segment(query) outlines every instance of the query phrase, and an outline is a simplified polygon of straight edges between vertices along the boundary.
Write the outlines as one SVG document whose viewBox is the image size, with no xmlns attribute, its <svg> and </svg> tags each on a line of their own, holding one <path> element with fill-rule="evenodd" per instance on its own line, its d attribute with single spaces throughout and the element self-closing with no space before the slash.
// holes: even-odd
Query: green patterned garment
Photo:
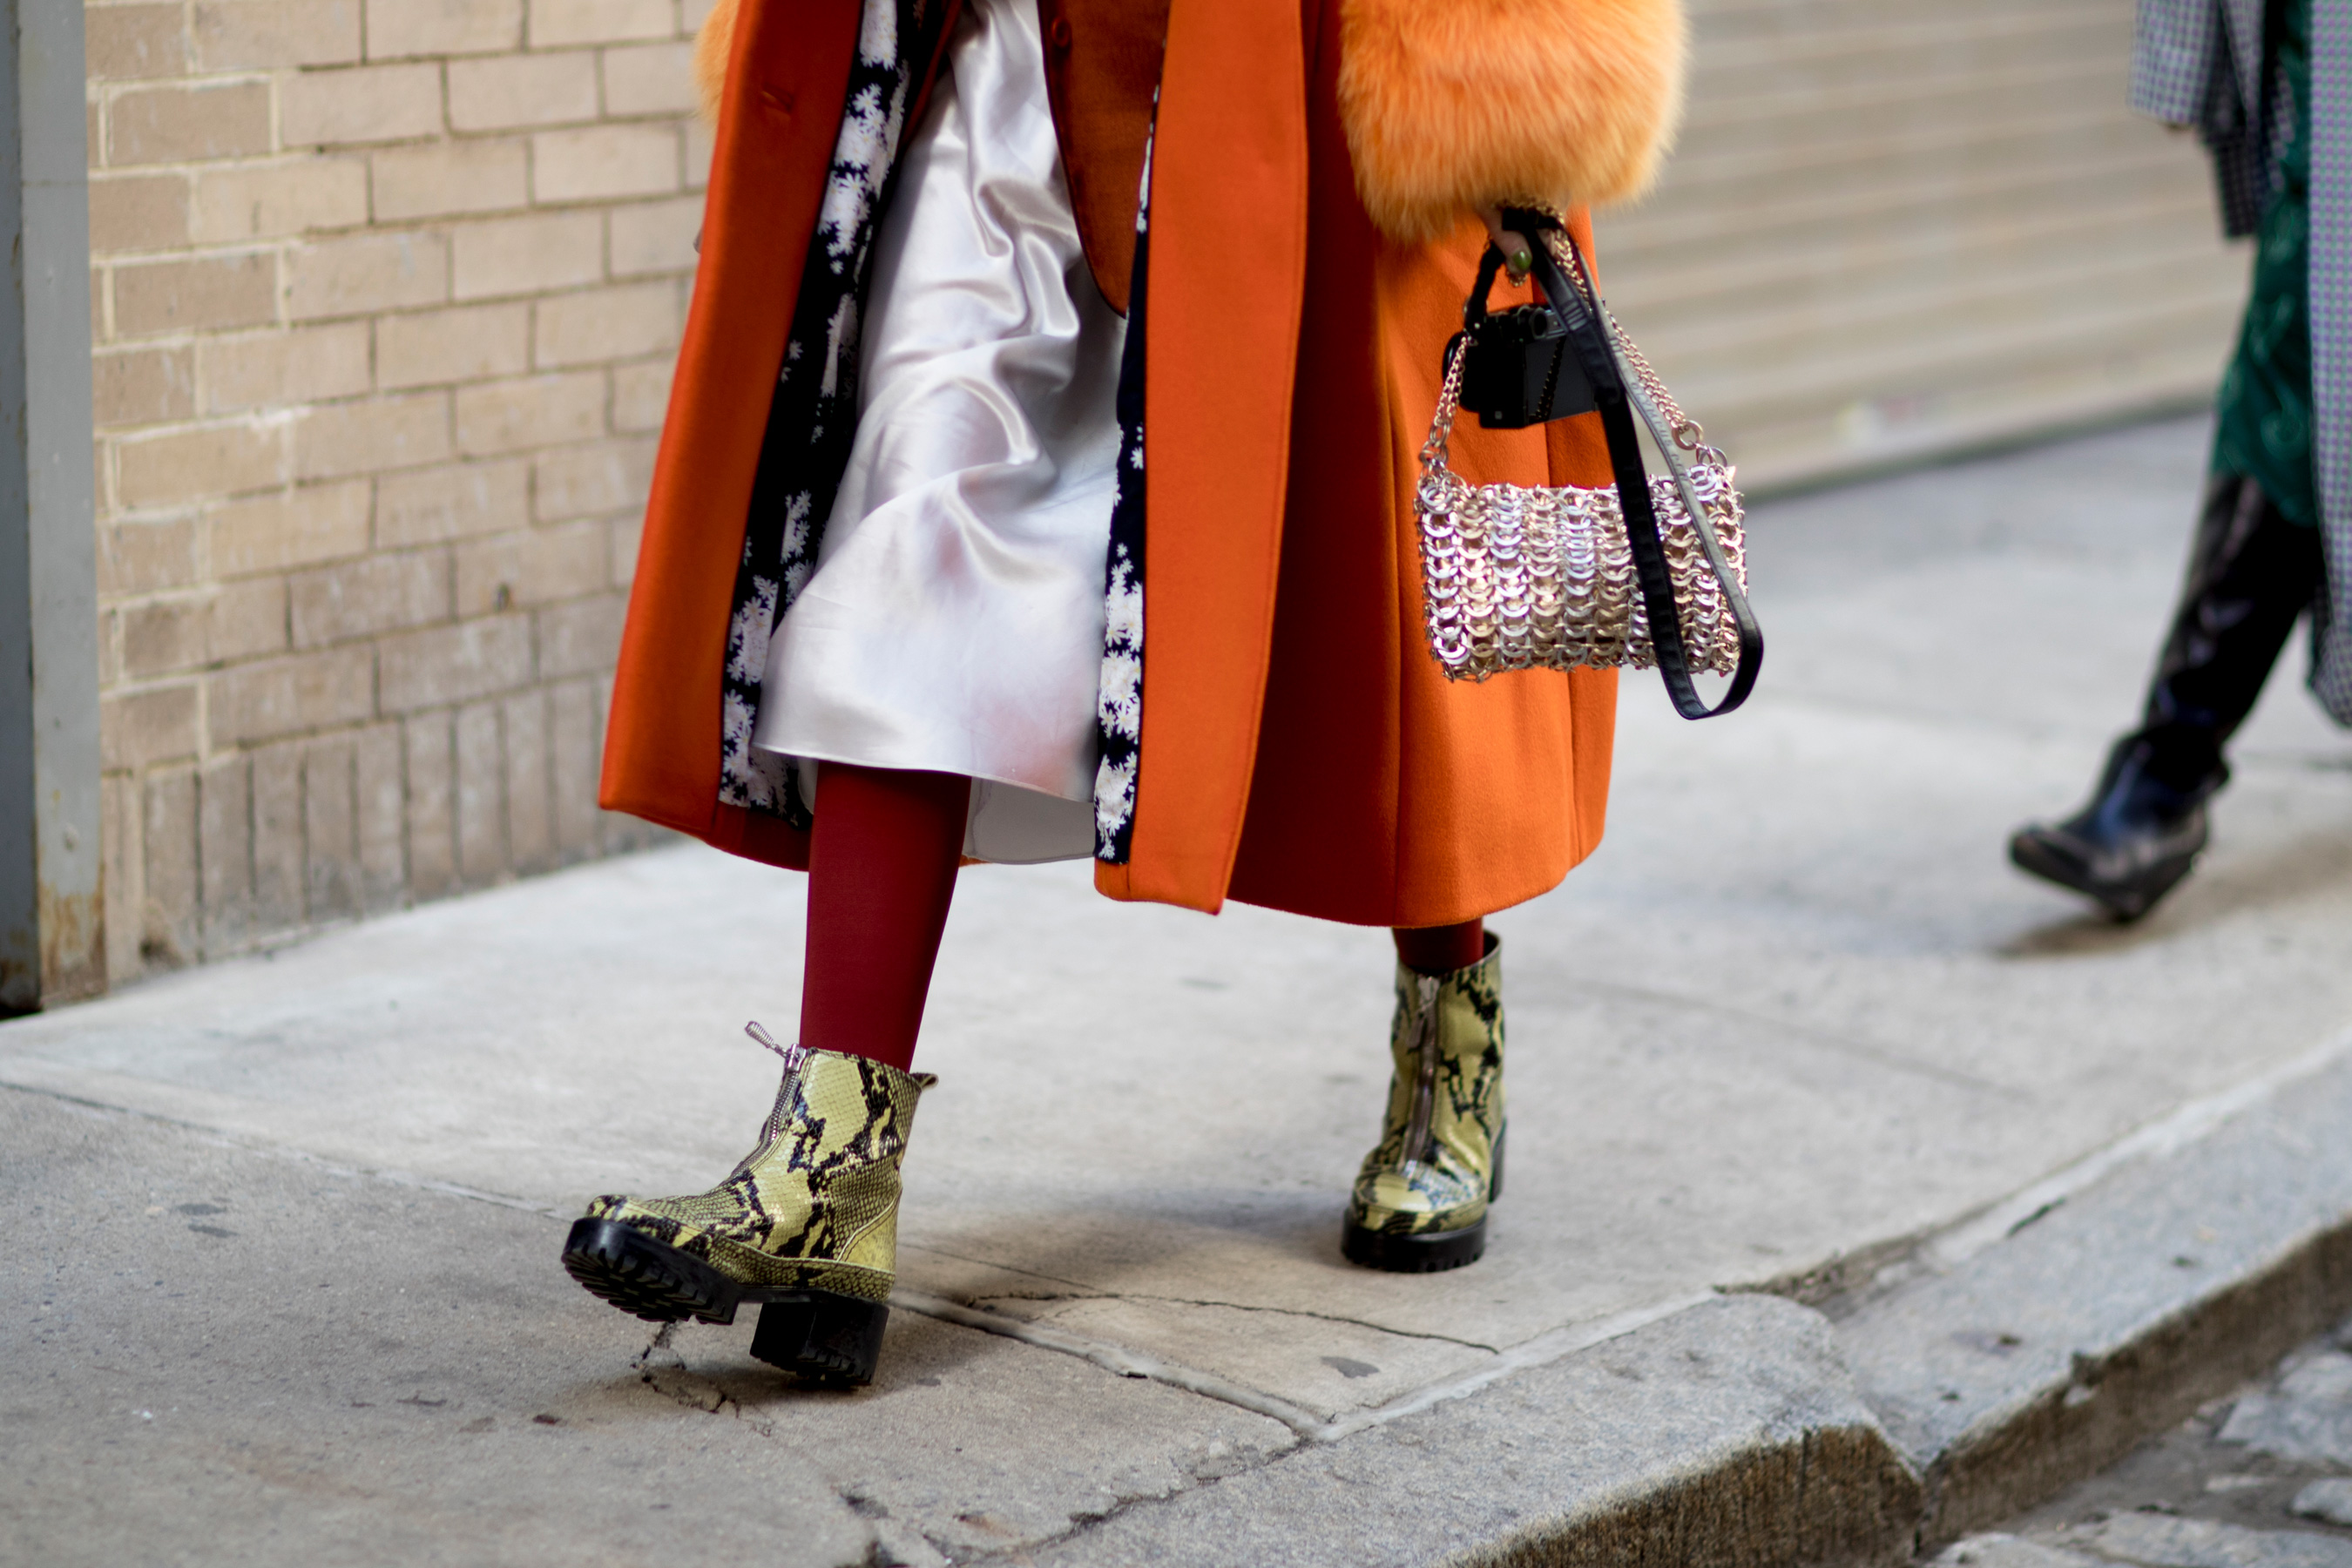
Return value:
<svg viewBox="0 0 2352 1568">
<path fill-rule="evenodd" d="M 2221 385 L 2212 468 L 2255 479 L 2283 515 L 2297 524 L 2315 527 L 2319 513 L 2313 451 L 2313 385 L 2309 325 L 2310 0 L 2288 0 L 2273 7 L 2278 79 L 2295 107 L 2278 163 L 2279 186 L 2267 204 L 2258 230 L 2251 295 L 2235 353 Z"/>
</svg>

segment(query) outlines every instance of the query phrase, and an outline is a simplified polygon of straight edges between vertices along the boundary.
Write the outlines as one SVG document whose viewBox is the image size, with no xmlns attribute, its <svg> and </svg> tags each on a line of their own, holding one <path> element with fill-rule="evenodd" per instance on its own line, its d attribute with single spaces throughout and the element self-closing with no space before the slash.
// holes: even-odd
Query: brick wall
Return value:
<svg viewBox="0 0 2352 1568">
<path fill-rule="evenodd" d="M 109 945 L 112 978 L 219 955 L 294 931 L 643 842 L 646 830 L 594 806 L 603 710 L 639 515 L 689 283 L 708 141 L 691 117 L 688 49 L 707 0 L 91 0 L 87 12 Z"/>
</svg>

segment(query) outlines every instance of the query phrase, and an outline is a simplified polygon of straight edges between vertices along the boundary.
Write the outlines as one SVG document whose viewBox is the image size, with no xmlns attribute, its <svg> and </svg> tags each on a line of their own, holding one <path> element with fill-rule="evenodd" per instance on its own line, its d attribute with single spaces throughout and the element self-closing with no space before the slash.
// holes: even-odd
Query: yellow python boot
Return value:
<svg viewBox="0 0 2352 1568">
<path fill-rule="evenodd" d="M 760 1360 L 826 1382 L 870 1383 L 887 1320 L 893 1279 L 901 1164 L 919 1093 L 936 1080 L 859 1057 L 777 1044 L 755 1023 L 746 1032 L 785 1059 L 782 1085 L 757 1146 L 719 1185 L 700 1195 L 657 1199 L 602 1195 L 572 1226 L 562 1256 L 566 1270 L 593 1294 L 646 1321 L 730 1323 L 741 1302 L 764 1304 L 751 1351 Z"/>
<path fill-rule="evenodd" d="M 1343 1253 L 1352 1262 L 1391 1271 L 1433 1272 L 1469 1264 L 1484 1254 L 1488 1205 L 1501 1195 L 1505 1127 L 1502 1064 L 1504 1036 L 1497 940 L 1489 934 L 1481 962 L 1439 977 L 1399 966 L 1391 1047 L 1394 1068 L 1381 1141 L 1364 1161 L 1354 1186 L 1343 1232 Z"/>
</svg>

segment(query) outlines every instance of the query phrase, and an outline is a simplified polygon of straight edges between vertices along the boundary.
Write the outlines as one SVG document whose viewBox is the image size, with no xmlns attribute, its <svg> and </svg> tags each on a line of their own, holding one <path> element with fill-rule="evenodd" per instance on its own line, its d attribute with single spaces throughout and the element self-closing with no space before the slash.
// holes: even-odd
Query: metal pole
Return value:
<svg viewBox="0 0 2352 1568">
<path fill-rule="evenodd" d="M 0 0 L 0 239 L 5 240 L 5 288 L 0 288 L 0 1010 L 23 1011 L 103 991 L 106 982 L 101 847 L 83 0 Z"/>
</svg>

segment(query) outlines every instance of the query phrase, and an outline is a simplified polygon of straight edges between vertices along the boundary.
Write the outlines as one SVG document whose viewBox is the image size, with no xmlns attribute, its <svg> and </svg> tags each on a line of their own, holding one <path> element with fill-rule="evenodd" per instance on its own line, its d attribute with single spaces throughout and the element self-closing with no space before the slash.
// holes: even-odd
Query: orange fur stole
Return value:
<svg viewBox="0 0 2352 1568">
<path fill-rule="evenodd" d="M 708 122 L 715 125 L 719 120 L 740 0 L 717 0 L 698 32 L 692 64 L 694 80 L 703 116 Z"/>
<path fill-rule="evenodd" d="M 1342 0 L 1339 104 L 1362 200 L 1378 226 L 1400 239 L 1433 238 L 1455 227 L 1465 210 L 1514 198 L 1561 208 L 1575 203 L 1600 205 L 1640 195 L 1654 179 L 1680 113 L 1686 39 L 1681 0 Z"/>
</svg>

